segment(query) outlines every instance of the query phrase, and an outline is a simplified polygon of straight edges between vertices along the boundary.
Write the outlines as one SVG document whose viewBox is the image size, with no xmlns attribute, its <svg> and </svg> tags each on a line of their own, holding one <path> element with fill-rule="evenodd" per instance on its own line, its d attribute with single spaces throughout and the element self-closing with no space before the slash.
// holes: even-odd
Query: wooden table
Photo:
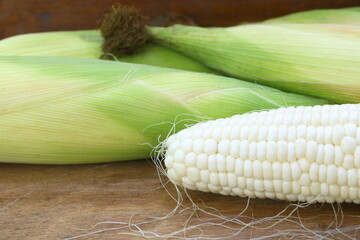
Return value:
<svg viewBox="0 0 360 240">
<path fill-rule="evenodd" d="M 0 239 L 64 239 L 94 233 L 81 239 L 143 239 L 142 237 L 131 235 L 123 235 L 119 233 L 137 233 L 130 230 L 135 230 L 134 226 L 130 228 L 127 224 L 134 224 L 150 220 L 150 216 L 162 217 L 175 208 L 175 203 L 161 185 L 156 171 L 153 165 L 144 160 L 103 164 L 62 166 L 0 164 Z M 305 226 L 313 231 L 321 231 L 317 234 L 323 234 L 327 228 L 334 230 L 336 225 L 335 220 L 339 223 L 343 216 L 343 223 L 340 229 L 360 225 L 360 206 L 353 204 L 342 204 L 342 211 L 336 219 L 334 212 L 339 210 L 338 206 L 316 204 L 294 212 L 291 219 L 295 222 L 285 221 L 267 229 L 244 228 L 235 239 L 246 239 L 284 233 L 292 229 L 291 236 L 295 235 L 299 239 L 306 239 L 294 230 L 305 230 L 298 225 L 300 216 Z M 229 197 L 209 193 L 195 192 L 190 192 L 192 199 L 203 209 L 213 213 L 218 213 L 211 209 L 205 208 L 201 201 L 209 207 L 214 207 L 226 216 L 235 216 L 245 209 L 248 202 L 247 198 Z M 287 215 L 294 207 L 283 201 L 252 199 L 246 211 L 238 219 L 247 223 L 267 217 L 275 216 L 287 207 L 290 209 L 282 215 Z M 138 225 L 145 230 L 162 234 L 166 234 L 183 229 L 186 222 L 193 212 L 191 207 L 179 214 L 179 212 L 167 220 L 160 220 L 151 224 Z M 213 226 L 202 228 L 205 235 L 220 236 L 234 234 L 233 230 Z M 219 223 L 220 219 L 197 211 L 202 221 L 215 223 Z M 194 214 L 186 226 L 190 226 L 201 223 Z M 258 228 L 265 228 L 277 221 L 268 221 L 262 224 L 252 224 Z M 349 239 L 334 231 L 335 237 L 327 239 Z M 186 236 L 195 236 L 201 231 L 192 229 Z M 240 228 L 244 225 L 227 223 L 227 227 Z M 179 210 L 192 206 L 188 201 L 184 201 L 184 206 Z M 277 235 L 273 239 L 288 239 L 290 235 L 281 237 Z M 356 231 L 349 231 L 348 235 L 355 238 Z M 168 183 L 171 193 L 173 188 Z M 356 237 L 360 239 L 360 232 Z M 184 236 L 183 233 L 176 236 Z"/>
<path fill-rule="evenodd" d="M 155 168 L 148 161 L 137 161 L 105 164 L 62 166 L 0 164 L 0 239 L 64 239 L 94 233 L 81 239 L 143 239 L 137 236 L 122 235 L 118 233 L 137 233 L 130 230 L 136 230 L 134 225 L 125 225 L 130 222 L 134 224 L 150 220 L 151 216 L 163 216 L 175 208 L 175 202 L 161 186 Z M 168 12 L 173 12 L 190 16 L 201 26 L 227 26 L 246 21 L 257 21 L 290 13 L 310 9 L 347 7 L 359 5 L 359 0 L 271 0 L 243 0 L 239 1 L 227 0 L 222 1 L 216 0 L 158 0 L 154 1 L 144 0 L 123 0 L 122 3 L 138 6 L 144 13 L 151 17 L 154 24 L 160 24 L 162 15 Z M 59 0 L 55 1 L 43 0 L 0 0 L 0 38 L 22 33 L 57 30 L 67 30 L 95 28 L 100 17 L 109 10 L 111 4 L 118 2 L 113 0 Z M 252 225 L 243 229 L 235 239 L 246 239 L 277 234 L 272 239 L 287 239 L 292 235 L 280 237 L 291 229 L 305 230 L 299 226 L 298 212 L 306 227 L 322 235 L 328 227 L 339 240 L 347 238 L 333 230 L 336 226 L 334 219 L 340 223 L 343 215 L 342 228 L 360 225 L 360 207 L 352 204 L 343 204 L 341 213 L 335 219 L 334 210 L 339 210 L 337 206 L 317 204 L 295 212 L 292 218 L 277 224 L 274 220 Z M 219 223 L 220 219 L 204 213 L 192 216 L 191 221 L 187 222 L 192 213 L 192 207 L 179 214 L 179 211 L 171 218 L 150 224 L 137 225 L 143 229 L 160 234 L 167 234 L 198 223 L 197 216 L 206 222 Z M 208 193 L 190 192 L 195 203 L 201 205 L 201 200 L 208 206 L 216 208 L 227 216 L 235 216 L 246 208 L 248 200 L 236 197 L 227 197 Z M 239 219 L 247 223 L 254 223 L 254 219 L 274 216 L 289 206 L 284 216 L 294 209 L 287 202 L 266 200 L 251 200 L 247 209 Z M 205 234 L 220 236 L 233 234 L 234 230 L 213 226 L 202 228 Z M 200 234 L 200 230 L 191 230 L 186 236 L 194 236 Z M 227 223 L 226 227 L 241 228 L 241 224 Z M 293 232 L 298 240 L 304 238 L 300 232 Z M 348 235 L 355 238 L 356 231 L 349 231 Z M 190 201 L 184 201 L 185 207 L 191 207 Z M 214 213 L 219 213 L 203 206 L 202 208 Z M 276 224 L 267 230 L 270 224 Z M 181 233 L 176 236 L 185 236 Z"/>
</svg>

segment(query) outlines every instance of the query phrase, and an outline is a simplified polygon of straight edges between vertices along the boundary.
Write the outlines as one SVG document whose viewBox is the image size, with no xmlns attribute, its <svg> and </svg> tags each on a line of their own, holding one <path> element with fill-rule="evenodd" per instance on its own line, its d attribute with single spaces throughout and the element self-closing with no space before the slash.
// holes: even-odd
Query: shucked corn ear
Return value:
<svg viewBox="0 0 360 240">
<path fill-rule="evenodd" d="M 0 41 L 0 51 L 1 55 L 14 56 L 54 56 L 75 57 L 97 59 L 102 55 L 101 45 L 102 43 L 102 38 L 99 31 L 95 30 L 82 30 L 80 31 L 65 31 L 24 34 L 4 39 Z M 115 59 L 122 62 L 136 63 L 164 67 L 200 72 L 216 73 L 215 71 L 208 68 L 196 61 L 182 54 L 168 48 L 149 42 L 144 47 L 135 54 L 131 56 L 109 56 L 109 59 Z"/>
<path fill-rule="evenodd" d="M 293 107 L 233 116 L 229 118 L 215 120 L 197 124 L 170 137 L 166 143 L 165 164 L 167 168 L 167 174 L 173 182 L 193 190 L 198 190 L 226 195 L 237 195 L 242 197 L 279 199 L 283 200 L 309 202 L 349 202 L 360 203 L 360 104 L 330 105 L 308 107 Z"/>
<path fill-rule="evenodd" d="M 313 105 L 326 103 L 325 101 L 300 95 L 286 93 L 270 88 L 234 79 L 214 75 L 176 70 L 172 69 L 110 61 L 75 58 L 35 57 L 10 57 L 0 56 L 0 162 L 7 162 L 58 164 L 63 163 L 87 163 L 137 159 L 149 157 L 152 149 L 149 145 L 155 146 L 160 140 L 165 138 L 173 126 L 173 122 L 177 122 L 176 130 L 184 128 L 184 124 L 189 124 L 203 119 L 225 117 L 254 110 L 276 108 L 289 105 Z"/>
<path fill-rule="evenodd" d="M 337 103 L 360 103 L 360 27 L 347 25 L 315 24 L 252 24 L 226 28 L 206 28 L 176 25 L 172 27 L 149 27 L 149 31 L 153 39 L 160 43 L 182 52 L 197 59 L 206 65 L 235 77 L 274 87 L 291 92 L 295 92 L 324 98 Z"/>
<path fill-rule="evenodd" d="M 322 23 L 341 24 L 360 25 L 360 7 L 350 7 L 352 8 L 334 9 L 327 9 L 313 10 L 295 13 L 275 18 L 271 19 L 265 21 L 265 23 Z"/>
</svg>

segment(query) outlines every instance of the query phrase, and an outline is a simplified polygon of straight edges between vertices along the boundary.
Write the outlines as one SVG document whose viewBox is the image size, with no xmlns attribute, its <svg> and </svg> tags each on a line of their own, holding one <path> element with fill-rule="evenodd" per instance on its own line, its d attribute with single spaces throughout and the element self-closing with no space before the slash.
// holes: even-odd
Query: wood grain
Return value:
<svg viewBox="0 0 360 240">
<path fill-rule="evenodd" d="M 129 222 L 136 223 L 149 220 L 148 216 L 163 216 L 174 208 L 175 203 L 161 186 L 155 169 L 148 161 L 137 161 L 106 164 L 63 166 L 0 164 L 0 239 L 63 239 L 99 231 L 95 234 L 81 239 L 142 239 L 142 237 L 118 234 L 131 232 L 129 228 L 100 232 L 105 229 L 124 227 L 124 225 L 112 223 L 95 224 L 107 221 Z M 201 26 L 227 26 L 243 22 L 252 22 L 308 9 L 349 7 L 359 5 L 359 0 L 300 0 L 296 1 L 282 0 L 243 0 L 239 1 L 227 0 L 174 0 L 170 1 L 122 0 L 122 3 L 136 6 L 153 19 L 152 24 L 161 24 L 164 14 L 171 12 L 184 14 L 193 18 Z M 55 1 L 37 0 L 0 0 L 0 38 L 23 33 L 57 30 L 70 30 L 95 28 L 98 20 L 116 0 L 59 0 Z M 321 234 L 328 228 L 334 229 L 332 222 L 335 219 L 332 206 L 316 204 L 301 210 L 299 214 L 308 228 Z M 204 201 L 207 205 L 218 209 L 227 216 L 234 216 L 243 210 L 247 203 L 246 199 L 196 192 L 191 192 L 192 198 L 198 203 Z M 255 199 L 250 201 L 248 209 L 243 215 L 257 219 L 274 216 L 288 206 L 287 202 Z M 296 211 L 294 222 L 285 221 L 266 230 L 246 228 L 234 239 L 246 239 L 278 233 L 283 233 L 291 229 L 300 229 Z M 145 230 L 166 234 L 183 228 L 183 223 L 189 218 L 191 211 L 188 210 L 165 221 L 160 221 L 153 224 L 142 225 Z M 360 225 L 360 209 L 358 205 L 350 204 L 343 204 L 339 220 L 344 216 L 343 228 Z M 217 235 L 228 235 L 234 232 L 224 228 L 210 227 L 204 229 L 204 234 Z M 215 221 L 210 215 L 199 214 L 204 221 Z M 349 231 L 349 237 L 360 238 L 354 231 Z M 189 225 L 199 223 L 194 216 Z M 239 224 L 227 224 L 227 226 L 240 228 Z M 335 232 L 340 240 L 346 237 Z M 200 231 L 190 231 L 188 237 Z M 241 218 L 244 222 L 250 222 L 249 218 Z M 191 206 L 190 202 L 185 200 L 185 206 Z M 298 234 L 295 239 L 305 238 Z M 256 227 L 267 227 L 265 223 Z M 272 239 L 282 238 L 278 236 Z"/>
<path fill-rule="evenodd" d="M 337 8 L 355 6 L 359 5 L 359 0 L 270 0 L 236 0 L 168 0 L 123 0 L 119 1 L 113 0 L 58 0 L 54 1 L 42 0 L 0 0 L 0 20 L 1 24 L 0 33 L 0 38 L 11 36 L 18 34 L 24 33 L 57 30 L 66 30 L 89 29 L 95 28 L 100 17 L 109 10 L 111 5 L 117 2 L 138 7 L 147 15 L 152 18 L 152 24 L 158 24 L 162 22 L 164 14 L 172 12 L 187 15 L 194 19 L 196 23 L 202 26 L 227 26 L 236 24 L 240 22 L 249 22 L 258 21 L 299 11 L 323 8 Z"/>
<path fill-rule="evenodd" d="M 0 239 L 64 239 L 107 229 L 124 227 L 122 224 L 106 223 L 94 226 L 98 223 L 108 221 L 128 223 L 136 223 L 148 220 L 150 216 L 163 216 L 174 208 L 175 203 L 161 186 L 155 168 L 148 162 L 143 160 L 126 162 L 106 164 L 63 166 L 25 165 L 0 164 Z M 197 192 L 190 192 L 193 199 L 199 204 L 203 201 L 209 206 L 217 208 L 226 216 L 234 216 L 241 212 L 247 204 L 247 199 L 236 197 L 229 197 L 207 193 Z M 318 230 L 320 235 L 327 228 L 334 229 L 334 225 L 329 225 L 334 219 L 333 208 L 328 204 L 322 205 L 316 204 L 299 211 L 304 224 L 311 230 Z M 288 203 L 280 201 L 253 199 L 250 203 L 248 209 L 240 219 L 246 222 L 251 222 L 247 217 L 253 217 L 257 219 L 274 216 L 287 207 Z M 152 224 L 142 225 L 143 229 L 161 234 L 165 234 L 182 229 L 185 221 L 189 218 L 191 210 L 178 213 L 169 219 Z M 285 232 L 294 229 L 301 230 L 297 224 L 285 221 L 266 230 L 246 228 L 234 239 L 247 239 Z M 342 204 L 343 214 L 339 215 L 338 221 L 344 216 L 344 223 L 341 227 L 348 227 L 360 224 L 360 207 L 353 204 Z M 110 230 L 85 237 L 80 239 L 144 239 L 138 236 L 120 235 L 118 233 L 131 233 L 130 229 L 125 226 L 125 229 Z M 205 235 L 220 236 L 232 234 L 235 232 L 222 228 L 208 227 L 203 229 Z M 219 222 L 209 215 L 199 214 L 203 221 Z M 194 216 L 188 225 L 199 223 Z M 274 222 L 269 222 L 265 224 L 259 224 L 255 227 L 265 227 Z M 193 236 L 200 231 L 190 231 L 187 236 Z M 355 236 L 356 232 L 352 231 L 348 235 L 355 238 L 360 236 Z M 337 234 L 338 239 L 347 239 L 343 235 Z M 294 221 L 298 223 L 297 211 L 294 215 Z M 295 239 L 306 239 L 297 234 Z M 242 227 L 234 224 L 226 224 L 232 227 Z M 289 239 L 278 236 L 271 239 Z M 191 206 L 187 200 L 185 206 Z"/>
</svg>

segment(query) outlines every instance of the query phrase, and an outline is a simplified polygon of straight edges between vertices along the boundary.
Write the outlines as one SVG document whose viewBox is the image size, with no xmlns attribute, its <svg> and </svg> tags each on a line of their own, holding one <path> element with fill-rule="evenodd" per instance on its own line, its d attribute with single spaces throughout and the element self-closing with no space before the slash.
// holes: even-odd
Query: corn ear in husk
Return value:
<svg viewBox="0 0 360 240">
<path fill-rule="evenodd" d="M 178 25 L 170 27 L 148 27 L 151 38 L 164 45 L 172 48 L 194 58 L 212 68 L 238 78 L 259 83 L 284 90 L 323 98 L 336 103 L 360 103 L 360 27 L 348 25 L 326 24 L 251 24 L 225 28 L 206 28 Z"/>
<path fill-rule="evenodd" d="M 314 10 L 299 12 L 279 17 L 271 19 L 264 21 L 264 23 L 320 23 L 341 24 L 360 25 L 360 7 L 350 7 L 352 8 L 334 9 L 326 9 Z"/>
<path fill-rule="evenodd" d="M 282 106 L 313 105 L 326 103 L 326 101 L 300 95 L 286 93 L 267 87 L 238 80 L 215 75 L 183 71 L 166 68 L 101 60 L 70 58 L 17 56 L 8 57 L 0 56 L 0 162 L 26 163 L 68 164 L 103 162 L 138 159 L 149 157 L 152 149 L 149 145 L 155 146 L 159 140 L 164 140 L 176 123 L 174 130 L 179 130 L 190 124 L 206 119 L 220 118 L 256 110 L 277 108 Z"/>
<path fill-rule="evenodd" d="M 4 39 L 0 41 L 0 54 L 8 56 L 56 56 L 73 57 L 97 59 L 103 54 L 101 48 L 102 38 L 99 30 L 80 30 L 78 31 L 62 31 L 24 34 Z M 200 72 L 215 73 L 215 71 L 208 68 L 196 61 L 178 52 L 154 43 L 149 42 L 135 54 L 130 56 L 125 55 L 117 56 L 108 55 L 107 58 L 124 62 L 136 63 L 164 67 Z"/>
</svg>

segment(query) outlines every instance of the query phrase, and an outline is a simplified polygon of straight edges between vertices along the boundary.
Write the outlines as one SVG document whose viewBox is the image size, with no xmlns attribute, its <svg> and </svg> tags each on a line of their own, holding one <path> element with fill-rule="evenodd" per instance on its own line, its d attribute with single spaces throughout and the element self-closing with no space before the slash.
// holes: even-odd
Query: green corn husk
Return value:
<svg viewBox="0 0 360 240">
<path fill-rule="evenodd" d="M 101 45 L 102 41 L 101 33 L 97 30 L 80 30 L 78 31 L 65 31 L 51 32 L 24 34 L 4 39 L 0 41 L 0 54 L 4 56 L 56 56 L 73 57 L 97 59 L 102 55 Z M 114 56 L 118 61 L 151 65 L 156 66 L 179 69 L 198 72 L 215 73 L 215 71 L 208 68 L 196 61 L 182 54 L 168 48 L 149 42 L 137 54 L 130 56 Z"/>
<path fill-rule="evenodd" d="M 320 23 L 341 24 L 360 25 L 360 7 L 351 7 L 353 8 L 333 9 L 327 9 L 313 10 L 295 13 L 271 19 L 264 21 L 264 23 Z"/>
<path fill-rule="evenodd" d="M 251 24 L 225 28 L 206 28 L 177 25 L 170 27 L 148 27 L 151 37 L 159 43 L 172 48 L 196 59 L 208 66 L 231 76 L 292 92 L 304 94 L 326 99 L 336 103 L 360 103 L 360 27 L 348 25 L 326 24 Z"/>
<path fill-rule="evenodd" d="M 150 66 L 109 61 L 74 58 L 0 56 L 0 162 L 26 163 L 68 164 L 103 162 L 138 159 L 149 157 L 152 149 L 149 145 L 155 146 L 159 139 L 163 140 L 177 121 L 176 130 L 184 128 L 186 124 L 192 124 L 200 120 L 225 117 L 240 113 L 263 109 L 270 109 L 285 106 L 312 105 L 323 104 L 327 101 L 299 95 L 286 93 L 268 87 L 216 75 L 191 72 Z"/>
</svg>

